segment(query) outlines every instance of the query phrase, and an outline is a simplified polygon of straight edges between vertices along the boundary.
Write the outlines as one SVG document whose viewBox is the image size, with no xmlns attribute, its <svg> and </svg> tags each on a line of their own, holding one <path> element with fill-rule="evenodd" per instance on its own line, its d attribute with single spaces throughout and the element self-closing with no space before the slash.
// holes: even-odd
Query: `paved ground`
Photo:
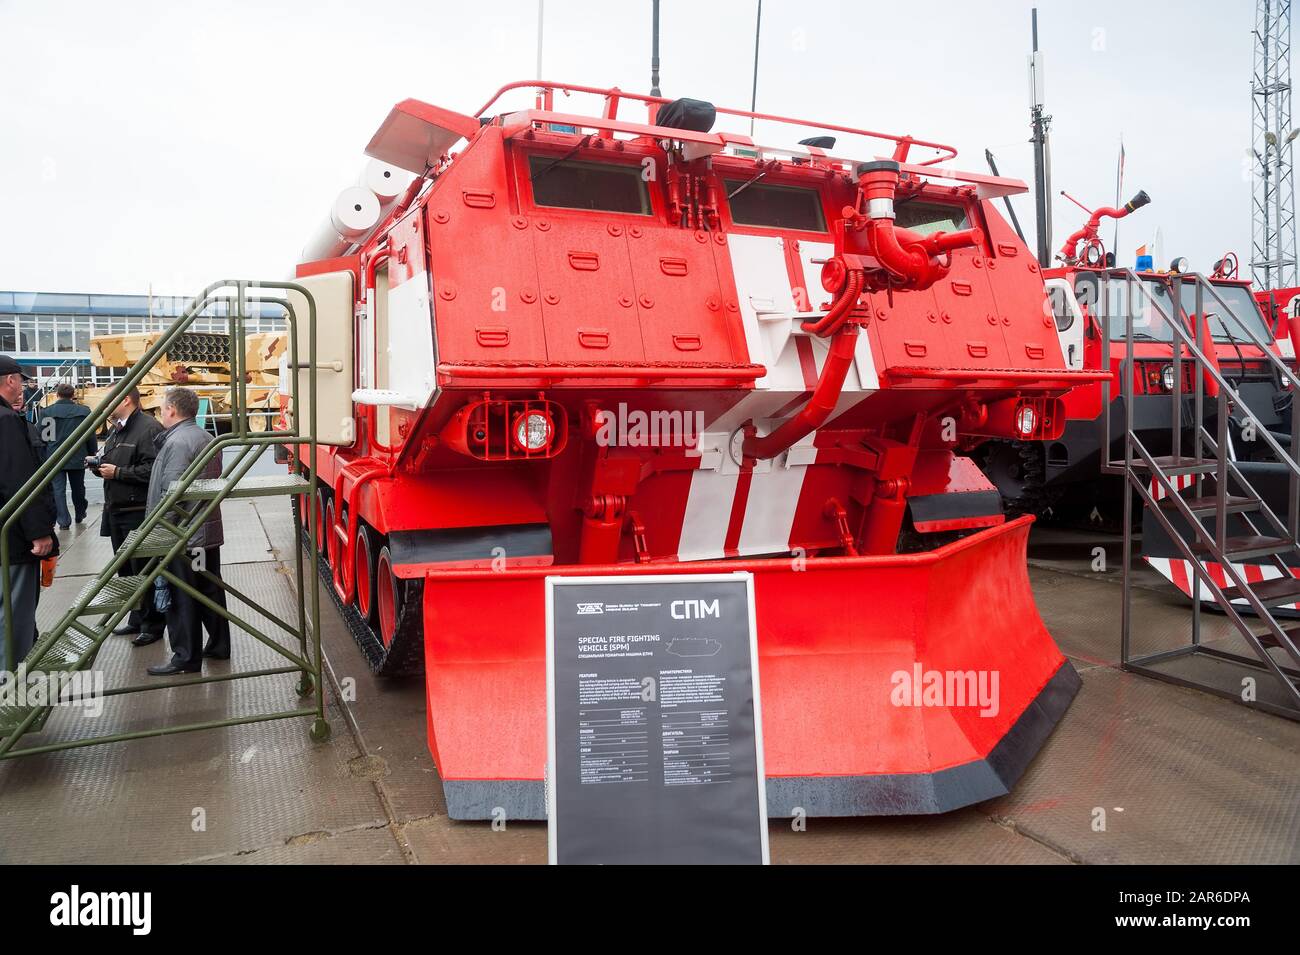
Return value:
<svg viewBox="0 0 1300 955">
<path fill-rule="evenodd" d="M 810 821 L 804 833 L 772 822 L 773 862 L 1147 863 L 1300 862 L 1300 726 L 1214 697 L 1118 671 L 1118 552 L 1114 540 L 1046 529 L 1034 533 L 1030 571 L 1041 614 L 1082 676 L 1083 688 L 1055 733 L 1012 795 L 942 817 Z M 329 743 L 310 743 L 305 720 L 295 719 L 74 750 L 0 763 L 0 862 L 432 863 L 447 862 L 542 863 L 546 857 L 545 825 L 517 823 L 495 832 L 486 824 L 448 821 L 425 742 L 422 691 L 417 682 L 393 683 L 372 679 L 338 616 L 323 598 L 323 640 L 332 676 Z M 175 688 L 107 700 L 99 717 L 58 711 L 38 739 L 46 742 L 88 727 L 96 733 L 141 728 L 167 711 L 200 720 L 297 707 L 293 677 L 276 676 L 199 688 Z M 256 595 L 274 614 L 291 613 L 292 523 L 285 501 L 226 504 L 228 580 Z M 1185 632 L 1189 611 L 1157 577 L 1145 576 L 1135 594 L 1134 642 L 1141 648 L 1174 646 Z M 61 580 L 43 598 L 40 616 L 48 621 L 109 554 L 92 521 L 65 534 Z M 161 644 L 137 650 L 117 638 L 100 654 L 108 685 L 147 680 L 142 669 L 167 655 Z M 210 664 L 209 672 L 275 666 L 276 654 L 241 634 L 231 664 Z M 1225 620 L 1206 617 L 1207 637 L 1227 637 Z M 1107 552 L 1106 568 L 1094 570 L 1097 546 Z"/>
</svg>

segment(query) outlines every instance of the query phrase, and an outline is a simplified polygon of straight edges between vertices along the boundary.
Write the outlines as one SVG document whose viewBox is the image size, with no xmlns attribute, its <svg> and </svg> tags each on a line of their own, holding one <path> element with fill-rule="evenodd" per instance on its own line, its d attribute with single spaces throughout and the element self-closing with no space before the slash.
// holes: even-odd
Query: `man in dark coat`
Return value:
<svg viewBox="0 0 1300 955">
<path fill-rule="evenodd" d="M 94 457 L 98 451 L 98 443 L 93 433 L 85 438 L 80 453 L 71 454 L 54 477 L 53 491 L 59 529 L 69 529 L 73 519 L 67 506 L 67 488 L 71 488 L 76 523 L 81 524 L 85 519 L 87 508 L 85 488 L 85 457 Z M 71 435 L 91 413 L 89 407 L 74 401 L 75 390 L 71 384 L 64 382 L 56 387 L 57 400 L 41 411 L 40 432 L 48 457 L 61 450 Z"/>
<path fill-rule="evenodd" d="M 32 647 L 36 634 L 35 613 L 40 587 L 40 561 L 58 552 L 57 539 L 53 536 L 54 508 L 52 493 L 48 487 L 31 495 L 8 533 L 9 560 L 8 579 L 14 635 L 14 660 L 5 656 L 6 639 L 3 602 L 5 593 L 0 588 L 0 670 L 12 671 Z M 30 380 L 12 357 L 0 354 L 0 507 L 15 498 L 24 484 L 38 469 L 41 457 L 28 422 L 22 417 L 24 382 Z"/>
<path fill-rule="evenodd" d="M 110 416 L 110 429 L 98 467 L 91 468 L 104 482 L 104 506 L 100 535 L 110 537 L 115 552 L 120 548 L 128 533 L 138 527 L 145 517 L 148 486 L 157 451 L 154 440 L 163 427 L 151 416 L 141 410 L 138 389 L 132 388 Z M 150 591 L 146 590 L 139 607 L 132 610 L 126 622 L 113 632 L 120 635 L 136 634 L 133 643 L 143 646 L 162 638 L 166 620 L 154 607 Z M 144 573 L 148 559 L 134 559 L 126 562 L 119 572 L 121 576 Z"/>
<path fill-rule="evenodd" d="M 225 618 L 178 587 L 172 586 L 166 618 L 172 656 L 166 664 L 148 667 L 147 672 L 153 676 L 201 671 L 203 658 L 228 659 L 230 655 L 230 627 Z M 148 491 L 148 508 L 153 509 L 166 497 L 171 487 L 214 439 L 195 422 L 200 400 L 190 388 L 172 387 L 166 392 L 161 409 L 162 423 L 166 429 L 157 439 L 159 449 Z M 220 580 L 220 549 L 225 540 L 219 504 L 188 542 L 187 549 L 167 566 L 170 572 L 223 609 L 226 605 L 225 592 L 204 571 Z M 218 452 L 197 476 L 210 479 L 219 478 L 222 472 L 221 456 Z M 189 514 L 175 513 L 169 518 L 178 524 L 188 523 Z M 192 502 L 188 508 L 204 508 L 208 502 Z M 208 634 L 208 643 L 204 647 L 202 639 L 204 629 Z"/>
</svg>

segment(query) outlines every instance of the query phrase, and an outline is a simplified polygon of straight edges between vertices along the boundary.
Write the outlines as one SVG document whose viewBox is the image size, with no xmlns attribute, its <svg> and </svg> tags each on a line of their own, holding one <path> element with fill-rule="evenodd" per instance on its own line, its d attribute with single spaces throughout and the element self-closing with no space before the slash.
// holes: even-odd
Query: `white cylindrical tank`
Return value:
<svg viewBox="0 0 1300 955">
<path fill-rule="evenodd" d="M 342 255 L 353 244 L 361 239 L 377 225 L 382 213 L 380 201 L 370 189 L 362 186 L 352 186 L 343 190 L 333 203 L 329 218 L 317 228 L 303 248 L 302 261 L 310 262 Z"/>
<path fill-rule="evenodd" d="M 412 173 L 372 158 L 365 164 L 357 184 L 368 189 L 376 196 L 382 208 L 388 209 L 396 199 L 402 195 L 414 177 Z"/>
</svg>

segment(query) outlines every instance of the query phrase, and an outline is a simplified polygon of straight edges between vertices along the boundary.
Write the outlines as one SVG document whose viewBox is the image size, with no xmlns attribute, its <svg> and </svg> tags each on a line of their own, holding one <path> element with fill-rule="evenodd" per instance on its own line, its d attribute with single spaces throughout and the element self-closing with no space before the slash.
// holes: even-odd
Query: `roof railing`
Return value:
<svg viewBox="0 0 1300 955">
<path fill-rule="evenodd" d="M 904 145 L 936 150 L 940 155 L 915 163 L 922 166 L 936 165 L 953 159 L 958 155 L 955 147 L 906 135 L 894 134 L 817 121 L 715 106 L 716 111 L 720 114 L 860 136 L 892 143 L 896 147 Z M 481 118 L 505 93 L 518 89 L 532 89 L 540 93 L 578 93 L 604 96 L 615 101 L 632 100 L 645 103 L 648 108 L 673 102 L 669 98 L 652 96 L 613 88 L 602 88 L 540 80 L 526 80 L 506 84 L 496 91 L 473 115 Z"/>
</svg>

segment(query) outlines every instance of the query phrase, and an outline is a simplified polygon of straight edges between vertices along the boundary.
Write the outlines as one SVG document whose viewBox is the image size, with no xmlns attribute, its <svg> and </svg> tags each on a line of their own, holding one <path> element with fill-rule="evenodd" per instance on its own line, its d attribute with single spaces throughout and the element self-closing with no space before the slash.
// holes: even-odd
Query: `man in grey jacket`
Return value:
<svg viewBox="0 0 1300 955">
<path fill-rule="evenodd" d="M 204 658 L 228 659 L 230 654 L 230 624 L 225 618 L 176 586 L 172 586 L 166 617 L 172 656 L 168 663 L 147 668 L 150 675 L 199 672 Z M 158 453 L 150 478 L 146 509 L 151 512 L 166 495 L 171 487 L 214 439 L 195 423 L 199 402 L 195 393 L 188 388 L 174 387 L 166 391 L 161 408 L 161 421 L 165 429 L 157 438 Z M 224 592 L 207 574 L 220 579 L 220 547 L 225 542 L 219 505 L 189 541 L 187 550 L 169 564 L 169 571 L 222 608 L 226 606 Z M 202 469 L 201 478 L 220 478 L 222 468 L 219 454 Z M 186 507 L 207 507 L 206 502 L 193 502 Z M 208 645 L 202 645 L 202 630 L 208 633 Z M 189 520 L 182 513 L 173 517 L 178 522 Z"/>
</svg>

